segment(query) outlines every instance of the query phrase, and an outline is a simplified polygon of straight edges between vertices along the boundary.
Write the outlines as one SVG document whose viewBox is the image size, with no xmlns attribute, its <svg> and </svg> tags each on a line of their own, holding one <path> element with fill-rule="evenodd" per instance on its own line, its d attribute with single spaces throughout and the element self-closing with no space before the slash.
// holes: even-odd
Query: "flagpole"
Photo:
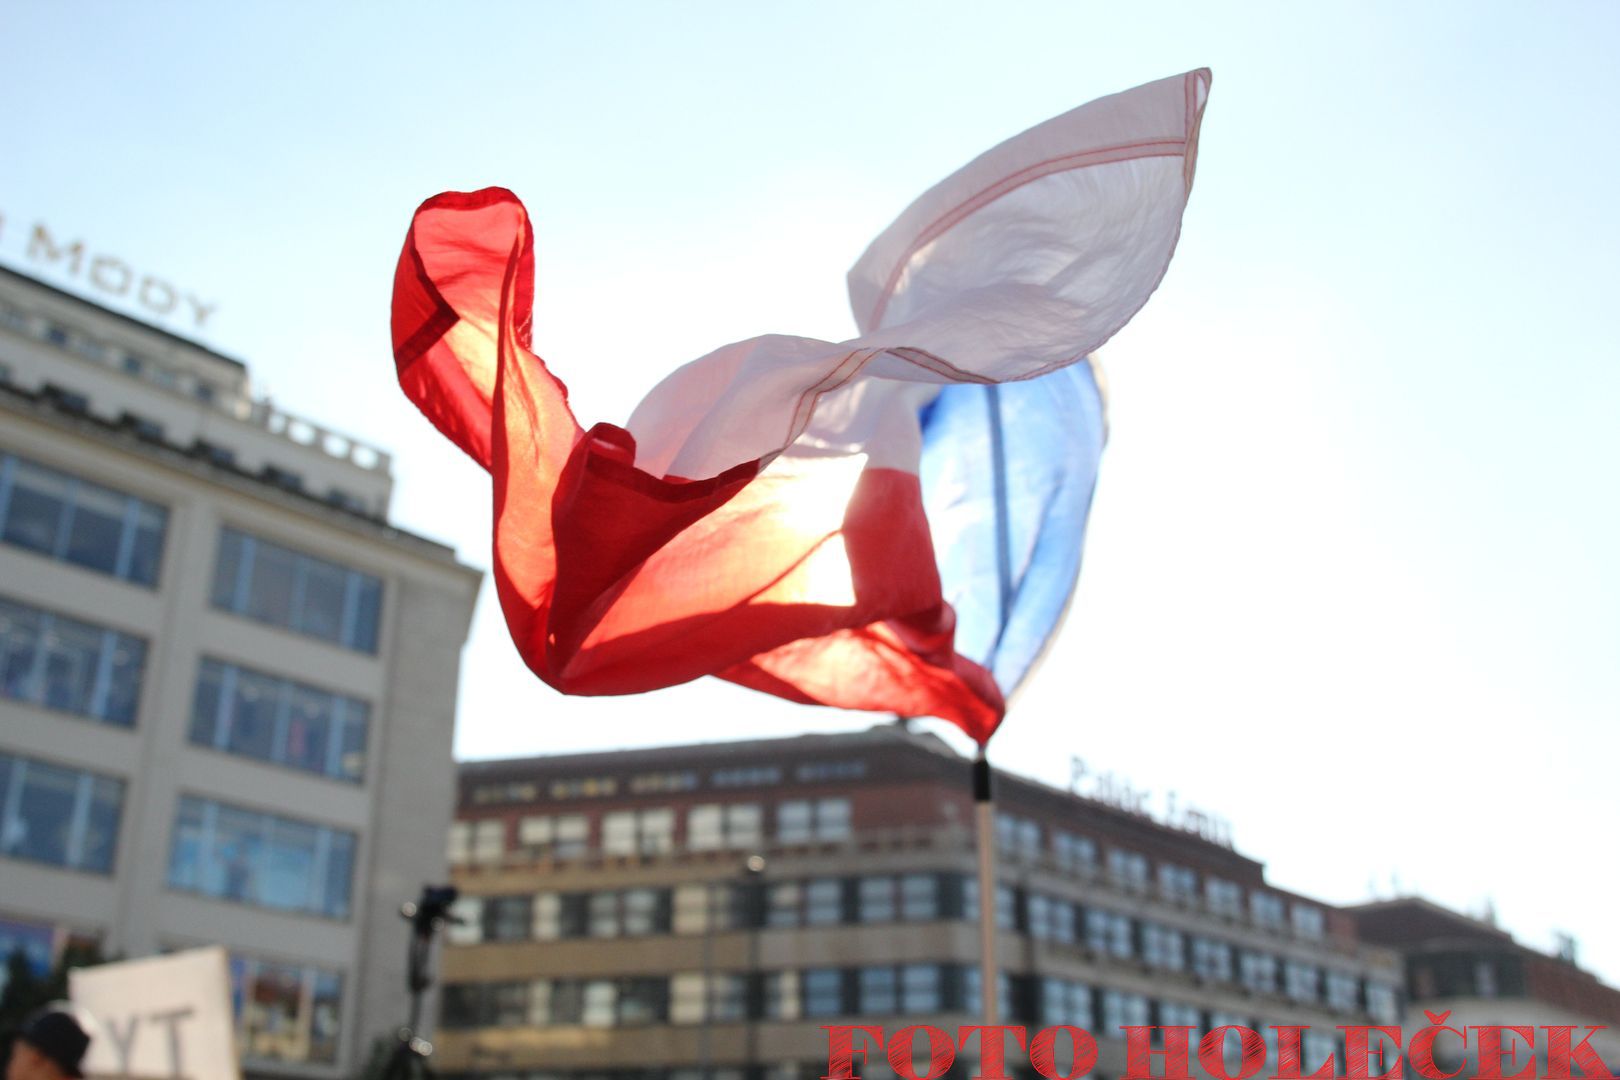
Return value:
<svg viewBox="0 0 1620 1080">
<path fill-rule="evenodd" d="M 973 763 L 973 780 L 977 833 L 979 911 L 980 933 L 980 974 L 982 1021 L 987 1027 L 998 1024 L 998 978 L 995 957 L 996 913 L 995 834 L 990 770 L 983 745 Z"/>
</svg>

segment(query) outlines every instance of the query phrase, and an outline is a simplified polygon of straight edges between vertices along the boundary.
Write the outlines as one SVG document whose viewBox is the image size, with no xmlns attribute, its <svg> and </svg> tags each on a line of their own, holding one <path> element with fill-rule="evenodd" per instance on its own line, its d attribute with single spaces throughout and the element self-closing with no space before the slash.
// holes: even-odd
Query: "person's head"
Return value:
<svg viewBox="0 0 1620 1080">
<path fill-rule="evenodd" d="M 91 1039 L 71 1012 L 57 1004 L 35 1012 L 26 1019 L 16 1033 L 4 1080 L 83 1080 L 82 1061 Z"/>
</svg>

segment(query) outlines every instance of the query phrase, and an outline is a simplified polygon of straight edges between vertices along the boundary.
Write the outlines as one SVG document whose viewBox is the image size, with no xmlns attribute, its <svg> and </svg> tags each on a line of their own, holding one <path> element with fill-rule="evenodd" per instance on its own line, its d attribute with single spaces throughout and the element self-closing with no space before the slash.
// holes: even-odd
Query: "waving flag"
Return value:
<svg viewBox="0 0 1620 1080">
<path fill-rule="evenodd" d="M 773 334 L 727 345 L 674 371 L 648 393 L 625 425 L 580 426 L 568 406 L 566 388 L 532 352 L 533 236 L 524 206 L 504 188 L 438 195 L 418 208 L 397 265 L 392 337 L 401 387 L 440 430 L 493 474 L 494 574 L 503 611 L 520 654 L 541 679 L 568 694 L 628 694 L 713 675 L 796 701 L 948 719 L 983 743 L 1000 723 L 1005 699 L 1053 633 L 1072 589 L 1102 434 L 1100 402 L 1086 357 L 1138 312 L 1167 270 L 1187 201 L 1209 74 L 1199 70 L 1094 102 L 1046 122 L 990 150 L 920 197 L 871 245 L 848 276 L 859 336 L 839 343 Z"/>
</svg>

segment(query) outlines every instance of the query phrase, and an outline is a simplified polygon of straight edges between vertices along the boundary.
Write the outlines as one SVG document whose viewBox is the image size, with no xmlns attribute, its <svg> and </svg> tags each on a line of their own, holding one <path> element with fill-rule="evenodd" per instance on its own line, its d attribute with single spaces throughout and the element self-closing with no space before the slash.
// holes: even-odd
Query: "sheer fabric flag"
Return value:
<svg viewBox="0 0 1620 1080">
<path fill-rule="evenodd" d="M 398 263 L 393 304 L 393 347 L 402 388 L 440 430 L 492 473 L 495 507 L 494 578 L 513 641 L 536 675 L 567 694 L 631 694 L 711 674 L 799 702 L 944 718 L 984 743 L 1002 718 L 1005 698 L 1054 631 L 1073 583 L 1101 438 L 1101 406 L 1085 358 L 1134 316 L 1160 281 L 1174 249 L 1191 181 L 1209 73 L 1200 70 L 1101 99 L 1046 122 L 990 150 L 920 197 L 869 247 L 848 277 L 860 337 L 839 343 L 773 334 L 727 345 L 676 370 L 651 390 L 624 425 L 580 426 L 569 407 L 565 387 L 532 351 L 533 235 L 523 204 L 504 188 L 438 195 L 418 208 Z M 979 435 L 964 410 L 995 397 L 1003 471 L 988 478 L 963 471 Z M 948 597 L 962 605 L 965 649 L 957 647 L 958 616 Z M 987 604 L 985 565 L 994 567 L 994 605 Z"/>
</svg>

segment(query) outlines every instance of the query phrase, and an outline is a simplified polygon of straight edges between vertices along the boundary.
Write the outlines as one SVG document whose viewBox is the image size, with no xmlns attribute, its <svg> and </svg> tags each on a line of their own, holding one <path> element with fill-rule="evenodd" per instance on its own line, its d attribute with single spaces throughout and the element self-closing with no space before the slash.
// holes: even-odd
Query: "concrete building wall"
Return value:
<svg viewBox="0 0 1620 1080">
<path fill-rule="evenodd" d="M 383 521 L 392 477 L 357 463 L 348 444 L 338 452 L 270 430 L 248 395 L 247 376 L 229 361 L 8 273 L 0 276 L 0 307 L 28 321 L 0 320 L 0 452 L 166 508 L 162 557 L 155 585 L 138 584 L 0 539 L 0 599 L 143 640 L 145 657 L 133 727 L 122 727 L 42 704 L 23 679 L 0 686 L 0 754 L 83 770 L 123 781 L 121 812 L 110 873 L 73 869 L 13 855 L 10 840 L 0 834 L 0 921 L 95 936 L 109 953 L 133 957 L 194 945 L 219 943 L 267 971 L 280 964 L 304 971 L 306 999 L 316 971 L 343 980 L 336 1051 L 310 1063 L 247 1054 L 249 1071 L 326 1078 L 351 1072 L 376 1036 L 388 1033 L 406 1017 L 403 961 L 406 933 L 396 908 L 446 872 L 443 839 L 454 796 L 453 731 L 460 658 L 481 576 L 439 545 L 397 531 Z M 355 837 L 348 914 L 336 917 L 237 901 L 176 887 L 171 874 L 180 804 L 188 797 L 272 816 L 321 846 L 332 829 Z M 191 733 L 203 661 L 221 662 L 362 702 L 369 708 L 364 771 L 358 782 L 197 743 Z M 375 652 L 352 648 L 216 607 L 211 593 L 226 528 L 381 581 L 381 617 Z M 206 403 L 117 367 L 115 351 L 92 359 L 40 334 L 42 326 L 213 382 L 218 396 Z M 251 475 L 262 462 L 298 473 L 315 489 L 295 492 Z M 126 410 L 163 424 L 164 439 L 146 438 L 114 422 Z M 196 436 L 237 451 L 234 466 L 186 452 Z M 319 487 L 327 482 L 363 496 L 369 508 L 329 505 Z M 89 396 L 88 409 L 41 392 L 48 383 Z"/>
</svg>

